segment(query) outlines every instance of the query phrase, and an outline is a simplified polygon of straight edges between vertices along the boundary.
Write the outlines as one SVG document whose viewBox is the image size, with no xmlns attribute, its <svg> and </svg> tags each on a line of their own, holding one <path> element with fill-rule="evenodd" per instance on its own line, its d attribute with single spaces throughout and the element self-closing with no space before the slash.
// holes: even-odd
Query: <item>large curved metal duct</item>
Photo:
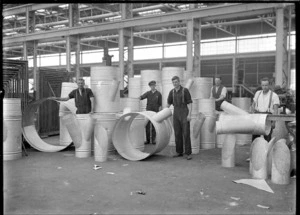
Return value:
<svg viewBox="0 0 300 215">
<path fill-rule="evenodd" d="M 23 134 L 28 143 L 34 148 L 40 151 L 47 152 L 56 152 L 62 150 L 68 146 L 69 145 L 52 145 L 45 142 L 41 139 L 37 131 L 35 126 L 36 116 L 36 110 L 37 112 L 39 106 L 44 102 L 48 100 L 50 100 L 58 102 L 58 101 L 53 98 L 44 98 L 28 105 L 25 109 L 22 118 L 22 128 Z"/>
</svg>

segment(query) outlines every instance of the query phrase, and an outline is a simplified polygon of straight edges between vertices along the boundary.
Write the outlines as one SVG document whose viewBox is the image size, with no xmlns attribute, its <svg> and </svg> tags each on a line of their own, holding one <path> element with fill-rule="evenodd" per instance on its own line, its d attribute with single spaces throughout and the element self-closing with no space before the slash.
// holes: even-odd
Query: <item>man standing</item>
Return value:
<svg viewBox="0 0 300 215">
<path fill-rule="evenodd" d="M 172 157 L 178 157 L 183 156 L 183 144 L 185 147 L 185 154 L 187 155 L 186 159 L 188 160 L 192 159 L 191 152 L 190 128 L 190 124 L 192 108 L 192 101 L 190 93 L 188 89 L 181 86 L 180 84 L 180 80 L 178 76 L 173 76 L 172 81 L 174 88 L 169 93 L 167 101 L 167 107 L 169 107 L 172 103 L 174 107 L 173 119 L 173 123 L 175 135 L 175 139 L 176 149 L 177 154 Z"/>
<path fill-rule="evenodd" d="M 220 107 L 222 103 L 225 99 L 226 97 L 227 91 L 226 87 L 221 84 L 222 81 L 220 76 L 216 76 L 215 79 L 215 87 L 214 85 L 211 89 L 211 93 L 210 98 L 215 98 L 215 107 L 217 111 L 222 111 L 222 109 Z"/>
<path fill-rule="evenodd" d="M 160 92 L 156 90 L 156 81 L 152 80 L 154 81 L 150 81 L 148 84 L 151 89 L 151 90 L 146 92 L 138 98 L 140 98 L 140 100 L 147 99 L 147 101 L 146 110 L 149 111 L 159 112 L 161 110 L 162 100 L 162 96 Z M 149 120 L 146 126 L 146 140 L 145 144 L 150 144 L 148 143 L 156 144 L 156 140 L 155 142 L 156 137 L 156 133 L 155 129 L 150 121 Z"/>
<path fill-rule="evenodd" d="M 93 98 L 94 96 L 91 89 L 87 88 L 84 88 L 85 84 L 85 82 L 83 78 L 79 78 L 77 82 L 78 88 L 70 92 L 67 98 L 62 98 L 59 100 L 66 101 L 70 99 L 75 98 L 75 105 L 77 108 L 76 114 L 85 114 L 93 112 Z"/>
<path fill-rule="evenodd" d="M 280 104 L 279 98 L 277 94 L 270 90 L 270 82 L 268 78 L 265 78 L 261 79 L 261 86 L 262 90 L 257 91 L 255 94 L 251 108 L 252 108 L 252 112 L 257 113 L 259 113 L 278 114 L 278 108 Z M 266 141 L 270 141 L 271 139 L 272 132 L 275 127 L 275 121 L 272 121 L 272 126 L 269 135 L 265 135 L 264 137 Z M 259 137 L 259 135 L 253 135 L 253 140 L 257 137 Z"/>
</svg>

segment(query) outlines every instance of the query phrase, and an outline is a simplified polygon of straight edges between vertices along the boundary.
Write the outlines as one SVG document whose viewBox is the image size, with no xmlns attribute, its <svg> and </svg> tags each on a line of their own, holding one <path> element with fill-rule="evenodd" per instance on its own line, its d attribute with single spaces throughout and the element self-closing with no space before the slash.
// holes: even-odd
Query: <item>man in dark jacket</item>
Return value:
<svg viewBox="0 0 300 215">
<path fill-rule="evenodd" d="M 158 112 L 161 110 L 162 100 L 162 96 L 160 92 L 156 90 L 156 83 L 153 79 L 153 81 L 150 81 L 148 84 L 151 89 L 151 90 L 146 92 L 142 95 L 140 96 L 140 100 L 147 99 L 146 111 L 151 111 Z M 150 144 L 148 143 L 156 144 L 156 140 L 155 142 L 156 137 L 156 133 L 155 129 L 150 121 L 149 121 L 146 126 L 146 140 L 145 144 Z"/>
</svg>

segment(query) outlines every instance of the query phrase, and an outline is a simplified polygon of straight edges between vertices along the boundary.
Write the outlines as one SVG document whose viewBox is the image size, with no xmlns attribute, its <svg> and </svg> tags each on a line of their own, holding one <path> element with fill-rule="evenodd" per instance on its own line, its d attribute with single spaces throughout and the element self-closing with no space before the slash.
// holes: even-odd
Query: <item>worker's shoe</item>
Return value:
<svg viewBox="0 0 300 215">
<path fill-rule="evenodd" d="M 176 157 L 182 157 L 184 155 L 180 153 L 176 153 L 178 154 L 173 155 L 174 159 Z"/>
<path fill-rule="evenodd" d="M 147 141 L 144 142 L 145 146 L 146 145 L 150 143 Z"/>
<path fill-rule="evenodd" d="M 156 145 L 156 142 L 152 142 L 153 145 Z"/>
<path fill-rule="evenodd" d="M 193 159 L 192 158 L 192 156 L 191 155 L 187 155 L 186 159 L 189 160 Z"/>
</svg>

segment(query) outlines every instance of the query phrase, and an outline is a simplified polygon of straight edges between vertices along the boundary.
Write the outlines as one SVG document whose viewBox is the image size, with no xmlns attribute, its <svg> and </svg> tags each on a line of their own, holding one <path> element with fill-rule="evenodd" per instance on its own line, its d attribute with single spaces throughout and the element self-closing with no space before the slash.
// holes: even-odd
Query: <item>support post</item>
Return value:
<svg viewBox="0 0 300 215">
<path fill-rule="evenodd" d="M 275 85 L 283 86 L 282 85 L 287 82 L 288 65 L 287 43 L 287 32 L 288 20 L 286 20 L 285 15 L 285 8 L 278 8 L 276 11 L 276 48 L 275 79 Z"/>
<path fill-rule="evenodd" d="M 39 83 L 39 77 L 37 65 L 38 55 L 37 44 L 38 46 L 38 41 L 34 41 L 33 44 L 33 72 L 34 84 L 35 96 L 36 100 L 40 99 L 40 93 L 38 88 L 39 84 L 38 81 Z"/>
<path fill-rule="evenodd" d="M 186 68 L 186 79 L 192 78 L 193 74 L 193 45 L 194 27 L 194 22 L 191 18 L 191 20 L 187 20 L 187 51 Z"/>
<path fill-rule="evenodd" d="M 193 67 L 193 76 L 196 77 L 200 77 L 201 75 L 201 54 L 200 56 L 201 50 L 201 22 L 199 19 L 195 19 L 194 22 L 194 36 L 193 34 L 194 42 L 194 50 Z"/>
<path fill-rule="evenodd" d="M 77 81 L 79 77 L 83 76 L 83 74 L 81 74 L 80 69 L 80 49 L 81 51 L 80 46 L 80 38 L 79 34 L 76 38 L 76 61 L 75 65 L 76 75 L 76 79 Z"/>
</svg>

